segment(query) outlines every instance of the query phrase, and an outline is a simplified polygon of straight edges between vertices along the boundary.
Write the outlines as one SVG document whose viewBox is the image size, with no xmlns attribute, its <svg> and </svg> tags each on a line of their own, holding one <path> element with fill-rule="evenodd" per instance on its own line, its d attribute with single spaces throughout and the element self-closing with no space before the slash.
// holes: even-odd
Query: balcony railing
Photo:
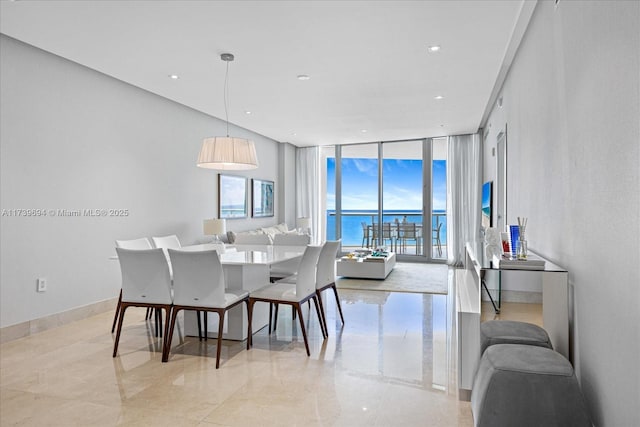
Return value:
<svg viewBox="0 0 640 427">
<path fill-rule="evenodd" d="M 342 211 L 342 243 L 343 251 L 348 251 L 364 247 L 379 247 L 379 235 L 382 239 L 382 245 L 401 253 L 409 255 L 422 255 L 423 240 L 431 238 L 432 248 L 432 258 L 446 258 L 446 211 L 432 211 L 431 218 L 431 228 L 424 229 L 422 222 L 423 216 L 420 211 L 406 211 L 400 210 L 383 212 L 383 225 L 381 234 L 377 232 L 379 226 L 377 211 L 353 210 L 349 211 Z M 335 229 L 336 213 L 332 210 L 327 210 L 327 240 L 335 239 Z M 415 224 L 418 235 L 417 239 L 411 233 L 405 234 L 406 228 L 402 227 L 402 223 Z M 437 231 L 440 225 L 439 240 Z"/>
</svg>

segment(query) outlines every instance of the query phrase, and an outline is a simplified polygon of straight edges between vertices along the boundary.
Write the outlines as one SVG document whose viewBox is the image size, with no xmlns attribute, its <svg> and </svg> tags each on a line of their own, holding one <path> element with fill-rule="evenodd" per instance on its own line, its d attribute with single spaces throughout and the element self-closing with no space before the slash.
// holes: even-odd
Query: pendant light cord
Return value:
<svg viewBox="0 0 640 427">
<path fill-rule="evenodd" d="M 225 85 L 224 90 L 224 101 L 225 107 L 226 125 L 226 129 L 227 137 L 229 137 L 229 129 L 228 108 L 228 77 L 229 65 L 229 61 L 226 61 Z"/>
</svg>

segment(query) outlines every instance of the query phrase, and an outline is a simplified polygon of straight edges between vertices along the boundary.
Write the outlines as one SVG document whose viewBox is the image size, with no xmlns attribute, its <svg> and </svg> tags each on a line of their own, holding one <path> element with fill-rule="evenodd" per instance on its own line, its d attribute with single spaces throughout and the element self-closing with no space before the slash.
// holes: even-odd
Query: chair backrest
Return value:
<svg viewBox="0 0 640 427">
<path fill-rule="evenodd" d="M 234 244 L 239 245 L 268 245 L 272 244 L 271 239 L 268 234 L 248 234 L 238 233 L 235 239 Z"/>
<path fill-rule="evenodd" d="M 340 240 L 336 241 L 326 241 L 321 250 L 318 261 L 316 275 L 316 288 L 320 288 L 328 284 L 335 282 L 336 272 L 336 255 L 340 245 Z"/>
<path fill-rule="evenodd" d="M 433 238 L 435 239 L 439 239 L 442 225 L 444 223 L 440 222 L 439 222 L 437 226 L 437 228 L 432 230 L 434 234 L 433 233 Z"/>
<path fill-rule="evenodd" d="M 322 249 L 322 246 L 316 246 L 308 245 L 303 254 L 298 269 L 296 284 L 296 295 L 300 298 L 310 295 L 315 292 L 316 286 L 316 270 L 320 253 Z"/>
<path fill-rule="evenodd" d="M 363 233 L 363 236 L 367 237 L 369 233 L 369 227 L 366 222 L 361 222 L 362 229 Z"/>
<path fill-rule="evenodd" d="M 306 234 L 287 234 L 279 233 L 274 235 L 273 241 L 273 245 L 304 246 L 310 244 L 310 236 Z"/>
<path fill-rule="evenodd" d="M 414 223 L 404 223 L 399 226 L 401 233 L 402 237 L 406 239 L 415 239 L 417 236 L 417 231 L 416 224 Z"/>
<path fill-rule="evenodd" d="M 386 239 L 393 237 L 394 237 L 394 233 L 392 233 L 391 223 L 383 223 L 383 229 L 382 227 L 383 233 L 383 238 Z"/>
<path fill-rule="evenodd" d="M 153 245 L 154 243 L 155 248 L 174 249 L 181 248 L 181 243 L 176 235 L 171 235 L 167 236 L 157 237 L 152 237 Z"/>
<path fill-rule="evenodd" d="M 116 240 L 115 243 L 117 248 L 129 249 L 134 250 L 148 249 L 152 249 L 152 245 L 148 238 L 145 237 L 143 238 L 128 240 Z"/>
<path fill-rule="evenodd" d="M 223 270 L 218 253 L 214 250 L 191 252 L 169 249 L 168 251 L 173 270 L 174 305 L 201 306 L 219 308 L 225 307 L 225 280 Z"/>
<path fill-rule="evenodd" d="M 151 304 L 171 304 L 172 300 L 171 293 L 171 279 L 167 259 L 162 249 L 126 249 L 118 247 L 116 250 L 122 273 L 122 302 L 135 302 Z"/>
</svg>

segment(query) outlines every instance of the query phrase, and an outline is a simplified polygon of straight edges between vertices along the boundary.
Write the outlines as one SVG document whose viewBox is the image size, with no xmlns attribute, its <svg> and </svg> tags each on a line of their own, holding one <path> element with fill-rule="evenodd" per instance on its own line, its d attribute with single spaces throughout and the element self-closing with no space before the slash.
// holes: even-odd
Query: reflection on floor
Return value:
<svg viewBox="0 0 640 427">
<path fill-rule="evenodd" d="M 152 324 L 144 321 L 144 309 L 128 310 L 117 359 L 111 357 L 113 338 L 110 328 L 113 313 L 107 313 L 2 345 L 0 355 L 0 425 L 110 425 L 123 424 L 188 426 L 192 425 L 411 426 L 469 426 L 473 424 L 469 403 L 457 399 L 454 301 L 449 295 L 439 295 L 341 290 L 346 325 L 342 329 L 332 298 L 326 298 L 330 337 L 323 342 L 315 314 L 308 319 L 311 357 L 307 357 L 289 310 L 281 310 L 277 332 L 269 336 L 264 329 L 255 334 L 253 350 L 246 351 L 244 342 L 224 341 L 220 369 L 215 369 L 215 340 L 200 342 L 177 331 L 169 364 L 161 364 L 160 341 L 154 338 Z M 501 318 L 536 319 L 535 306 L 504 303 Z"/>
</svg>

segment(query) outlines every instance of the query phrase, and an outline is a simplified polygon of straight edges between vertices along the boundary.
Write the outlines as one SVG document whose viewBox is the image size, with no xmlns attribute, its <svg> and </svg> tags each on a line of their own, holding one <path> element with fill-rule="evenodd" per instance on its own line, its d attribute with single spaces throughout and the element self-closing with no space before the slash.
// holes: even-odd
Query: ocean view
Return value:
<svg viewBox="0 0 640 427">
<path fill-rule="evenodd" d="M 377 215 L 377 211 L 365 210 L 343 210 L 342 223 L 342 246 L 361 246 L 362 242 L 363 234 L 361 223 L 364 222 L 370 226 Z M 422 218 L 421 211 L 417 210 L 394 210 L 384 212 L 383 219 L 383 223 L 394 223 L 396 219 L 401 223 L 406 215 L 407 222 L 419 224 L 422 224 Z M 446 245 L 446 216 L 444 210 L 433 210 L 431 229 L 436 229 L 438 220 L 442 225 L 440 236 L 442 244 Z M 326 210 L 327 219 L 327 240 L 335 240 L 335 210 Z M 428 230 L 422 235 L 428 238 L 432 233 Z"/>
</svg>

